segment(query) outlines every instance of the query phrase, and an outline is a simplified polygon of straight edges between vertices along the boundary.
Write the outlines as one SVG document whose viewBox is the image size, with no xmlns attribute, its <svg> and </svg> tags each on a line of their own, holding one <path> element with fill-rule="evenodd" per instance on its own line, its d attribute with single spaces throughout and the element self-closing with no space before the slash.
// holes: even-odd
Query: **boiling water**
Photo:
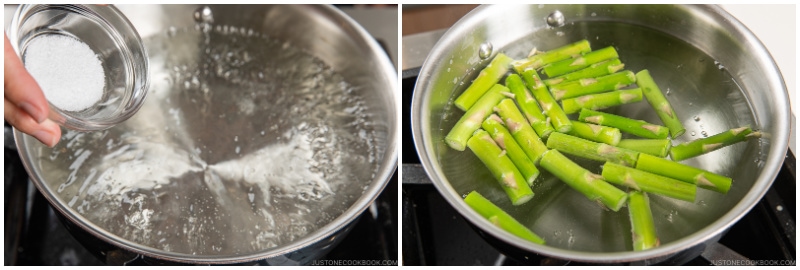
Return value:
<svg viewBox="0 0 800 270">
<path fill-rule="evenodd" d="M 290 45 L 260 34 L 250 29 L 219 25 L 199 24 L 195 27 L 182 29 L 170 28 L 164 34 L 145 39 L 151 62 L 151 85 L 145 105 L 132 119 L 109 130 L 91 133 L 67 132 L 55 149 L 39 148 L 45 179 L 63 179 L 57 190 L 62 199 L 91 222 L 122 238 L 160 250 L 197 255 L 237 255 L 261 251 L 287 244 L 311 233 L 335 219 L 351 206 L 369 186 L 377 170 L 385 139 L 371 118 L 370 109 L 362 97 L 368 90 L 354 87 L 320 60 Z"/>
<path fill-rule="evenodd" d="M 557 28 L 542 29 L 506 46 L 496 46 L 495 52 L 502 52 L 516 59 L 524 58 L 532 48 L 547 50 L 584 39 L 589 39 L 593 50 L 614 45 L 626 70 L 637 72 L 647 68 L 662 90 L 667 91 L 667 97 L 686 129 L 685 134 L 673 140 L 673 145 L 715 134 L 741 126 L 759 127 L 747 97 L 727 67 L 741 66 L 747 63 L 727 63 L 671 35 L 645 27 L 615 22 L 585 21 L 566 24 Z M 458 195 L 476 190 L 544 238 L 549 245 L 563 249 L 596 252 L 619 252 L 631 250 L 630 220 L 625 208 L 617 212 L 605 210 L 546 171 L 542 171 L 532 188 L 535 195 L 531 201 L 519 206 L 512 206 L 506 194 L 496 182 L 490 172 L 471 151 L 453 151 L 442 142 L 436 149 L 443 173 Z M 698 232 L 732 209 L 749 191 L 763 166 L 762 140 L 752 140 L 737 144 L 682 162 L 686 164 L 734 178 L 732 188 L 726 195 L 698 188 L 695 204 L 660 196 L 650 196 L 650 202 L 661 243 L 665 245 Z M 450 62 L 455 78 L 445 77 L 437 87 L 452 87 L 448 100 L 432 98 L 434 113 L 442 115 L 441 120 L 433 120 L 434 138 L 443 138 L 464 113 L 451 104 L 479 73 L 482 67 L 473 65 L 456 54 L 456 63 Z M 646 101 L 606 109 L 607 112 L 660 124 L 660 120 L 652 108 Z M 568 157 L 593 173 L 600 173 L 602 163 L 573 156 Z M 462 57 L 479 60 L 483 48 L 475 44 L 471 52 Z M 571 230 L 569 234 L 563 234 L 564 230 Z M 633 136 L 624 133 L 625 138 Z"/>
</svg>

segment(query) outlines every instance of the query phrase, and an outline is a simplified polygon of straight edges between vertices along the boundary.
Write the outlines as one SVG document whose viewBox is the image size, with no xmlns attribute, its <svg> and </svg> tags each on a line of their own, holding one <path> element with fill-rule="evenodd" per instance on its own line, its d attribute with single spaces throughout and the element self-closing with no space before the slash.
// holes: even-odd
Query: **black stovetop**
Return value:
<svg viewBox="0 0 800 270">
<path fill-rule="evenodd" d="M 402 200 L 403 230 L 403 265 L 585 265 L 581 263 L 565 261 L 553 258 L 542 257 L 530 258 L 525 262 L 504 255 L 479 234 L 441 195 L 429 181 L 421 167 L 412 136 L 410 114 L 411 103 L 416 77 L 403 78 L 403 132 L 402 167 L 403 171 Z M 779 174 L 772 186 L 762 200 L 745 216 L 728 230 L 711 252 L 709 248 L 700 256 L 684 259 L 686 265 L 713 265 L 717 262 L 735 259 L 739 263 L 749 263 L 775 265 L 795 265 L 795 231 L 794 227 L 796 198 L 795 158 L 791 151 L 787 151 L 787 157 Z"/>
</svg>

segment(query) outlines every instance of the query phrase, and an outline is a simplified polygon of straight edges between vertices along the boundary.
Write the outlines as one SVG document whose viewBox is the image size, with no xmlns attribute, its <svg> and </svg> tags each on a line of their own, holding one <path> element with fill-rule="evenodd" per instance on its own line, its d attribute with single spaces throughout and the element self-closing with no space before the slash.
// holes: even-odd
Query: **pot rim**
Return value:
<svg viewBox="0 0 800 270">
<path fill-rule="evenodd" d="M 780 104 L 776 104 L 777 110 L 783 112 L 776 116 L 780 132 L 771 137 L 771 149 L 761 174 L 752 187 L 738 203 L 722 216 L 702 229 L 675 241 L 644 251 L 609 252 L 605 253 L 568 250 L 529 242 L 498 228 L 472 211 L 455 190 L 441 171 L 434 152 L 435 144 L 431 136 L 431 128 L 422 124 L 422 119 L 430 119 L 430 112 L 422 108 L 428 108 L 430 100 L 422 92 L 431 90 L 432 65 L 445 57 L 449 50 L 447 45 L 464 36 L 470 30 L 462 25 L 472 25 L 489 17 L 490 11 L 495 6 L 483 5 L 476 8 L 463 17 L 441 37 L 431 50 L 421 68 L 412 99 L 411 118 L 414 143 L 423 168 L 439 192 L 461 215 L 471 223 L 497 239 L 523 250 L 556 258 L 583 262 L 606 263 L 613 263 L 648 260 L 668 256 L 685 248 L 699 245 L 720 234 L 744 216 L 764 195 L 777 175 L 788 147 L 790 120 L 790 108 L 788 104 L 788 94 L 782 75 L 775 62 L 761 41 L 748 29 L 734 17 L 717 5 L 697 5 L 694 9 L 720 16 L 734 29 L 746 38 L 746 42 L 754 45 L 756 49 L 755 55 L 764 67 L 768 68 L 772 88 L 781 89 L 779 94 L 777 90 L 769 91 L 773 94 L 785 96 Z"/>
<path fill-rule="evenodd" d="M 235 264 L 254 261 L 258 261 L 282 256 L 300 250 L 324 239 L 345 228 L 359 217 L 384 189 L 397 169 L 398 154 L 397 149 L 400 133 L 398 126 L 399 118 L 397 111 L 399 107 L 399 95 L 396 83 L 392 83 L 386 88 L 394 102 L 387 114 L 389 132 L 382 162 L 383 166 L 376 172 L 372 183 L 350 207 L 332 221 L 313 232 L 302 237 L 298 240 L 276 248 L 249 254 L 235 255 L 194 255 L 160 250 L 127 240 L 95 225 L 70 209 L 65 202 L 52 194 L 47 186 L 42 183 L 40 174 L 34 171 L 30 163 L 31 158 L 24 144 L 24 140 L 33 140 L 30 136 L 25 134 L 14 128 L 14 139 L 25 168 L 35 186 L 55 209 L 61 214 L 79 227 L 93 236 L 124 250 L 160 260 L 192 264 Z M 355 32 L 357 38 L 369 48 L 372 58 L 378 61 L 385 76 L 389 81 L 398 82 L 396 68 L 382 48 L 377 42 L 360 24 L 340 10 L 332 5 L 306 5 L 307 7 L 336 20 L 340 27 L 348 27 L 350 31 Z"/>
</svg>

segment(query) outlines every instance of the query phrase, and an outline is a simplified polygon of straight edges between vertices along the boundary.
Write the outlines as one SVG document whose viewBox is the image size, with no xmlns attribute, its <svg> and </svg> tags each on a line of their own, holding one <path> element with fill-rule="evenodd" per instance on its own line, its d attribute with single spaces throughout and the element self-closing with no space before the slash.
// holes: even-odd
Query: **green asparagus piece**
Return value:
<svg viewBox="0 0 800 270">
<path fill-rule="evenodd" d="M 588 67 L 592 64 L 607 60 L 614 59 L 619 57 L 616 50 L 611 46 L 605 48 L 589 52 L 579 57 L 567 59 L 552 63 L 543 67 L 544 73 L 550 78 L 562 75 Z"/>
<path fill-rule="evenodd" d="M 466 147 L 466 144 L 468 140 L 472 135 L 481 125 L 484 119 L 492 113 L 494 106 L 500 102 L 505 97 L 501 92 L 507 91 L 507 88 L 501 85 L 496 84 L 471 108 L 464 114 L 445 137 L 445 142 L 452 148 L 459 151 L 463 151 Z"/>
<path fill-rule="evenodd" d="M 510 133 L 532 162 L 538 163 L 542 153 L 548 150 L 545 145 L 521 114 L 513 100 L 509 99 L 503 99 L 496 107 L 497 112 L 503 120 Z"/>
<path fill-rule="evenodd" d="M 463 111 L 467 111 L 494 85 L 505 75 L 509 68 L 509 64 L 514 60 L 502 53 L 498 53 L 488 66 L 485 67 L 473 81 L 469 87 L 455 100 L 455 105 Z"/>
<path fill-rule="evenodd" d="M 551 134 L 546 145 L 549 148 L 558 150 L 565 153 L 593 160 L 602 161 L 607 161 L 619 163 L 628 166 L 635 166 L 639 153 L 629 150 L 616 147 L 603 143 L 598 143 L 573 136 L 555 132 Z"/>
<path fill-rule="evenodd" d="M 574 136 L 596 142 L 604 143 L 609 145 L 616 146 L 620 142 L 621 138 L 621 133 L 619 129 L 615 128 L 592 124 L 576 121 L 572 121 L 573 127 L 571 131 L 565 134 Z"/>
<path fill-rule="evenodd" d="M 685 129 L 669 102 L 665 97 L 650 75 L 648 70 L 644 69 L 636 74 L 637 80 L 637 84 L 642 90 L 645 97 L 648 102 L 655 110 L 657 114 L 664 124 L 665 126 L 669 128 L 672 138 L 676 138 L 684 133 Z"/>
<path fill-rule="evenodd" d="M 750 138 L 757 138 L 761 136 L 761 133 L 752 131 L 749 127 L 739 127 L 705 138 L 703 138 L 677 145 L 672 147 L 670 154 L 672 160 L 679 161 L 694 157 L 720 149 L 720 148 L 744 141 Z"/>
<path fill-rule="evenodd" d="M 618 58 L 616 59 L 608 60 L 590 65 L 589 67 L 559 76 L 544 80 L 544 83 L 548 86 L 550 86 L 566 82 L 587 78 L 594 78 L 616 73 L 624 68 L 624 66 Z"/>
<path fill-rule="evenodd" d="M 475 133 L 469 140 L 467 144 L 472 151 L 486 166 L 504 190 L 510 199 L 513 205 L 520 205 L 530 200 L 534 194 L 520 172 L 503 150 L 499 147 L 485 130 L 478 129 Z"/>
<path fill-rule="evenodd" d="M 536 71 L 531 69 L 525 71 L 521 74 L 523 79 L 544 111 L 544 114 L 548 116 L 555 130 L 559 132 L 569 132 L 572 127 L 572 123 L 559 105 L 553 98 L 541 80 Z"/>
<path fill-rule="evenodd" d="M 534 166 L 534 162 L 530 160 L 522 148 L 517 143 L 513 137 L 503 124 L 503 120 L 495 114 L 491 114 L 482 124 L 483 129 L 486 130 L 500 147 L 501 149 L 505 150 L 508 156 L 527 181 L 529 187 L 541 172 Z"/>
<path fill-rule="evenodd" d="M 589 199 L 595 201 L 616 212 L 624 205 L 627 199 L 627 193 L 624 192 L 603 180 L 602 176 L 594 174 L 575 163 L 563 155 L 557 150 L 553 149 L 544 153 L 540 163 L 541 167 L 545 170 L 551 173 L 571 187 L 581 193 Z"/>
<path fill-rule="evenodd" d="M 650 208 L 649 199 L 647 193 L 636 191 L 631 191 L 629 194 L 628 208 L 632 231 L 633 248 L 635 251 L 651 249 L 660 245 L 660 241 L 657 235 L 652 212 Z"/>
<path fill-rule="evenodd" d="M 696 185 L 701 188 L 711 190 L 725 194 L 729 191 L 732 182 L 731 178 L 716 174 L 687 165 L 643 153 L 639 155 L 636 167 L 637 169 L 649 172 L 655 174 L 679 180 Z"/>
<path fill-rule="evenodd" d="M 636 151 L 640 153 L 645 153 L 656 156 L 661 157 L 666 157 L 671 146 L 671 141 L 668 139 L 624 139 L 619 141 L 619 144 L 615 145 L 618 147 Z"/>
<path fill-rule="evenodd" d="M 669 130 L 666 127 L 649 123 L 641 120 L 636 120 L 612 114 L 590 110 L 583 108 L 579 115 L 579 120 L 585 122 L 618 128 L 620 131 L 629 133 L 641 137 L 651 139 L 664 139 L 668 137 Z"/>
<path fill-rule="evenodd" d="M 633 189 L 650 193 L 657 194 L 690 202 L 694 202 L 696 194 L 696 186 L 692 184 L 628 167 L 611 162 L 607 162 L 603 165 L 602 176 L 607 181 L 614 184 L 623 185 Z"/>
<path fill-rule="evenodd" d="M 590 52 L 591 50 L 588 40 L 583 40 L 564 46 L 545 52 L 536 53 L 525 59 L 513 61 L 511 64 L 519 74 L 528 69 L 533 69 L 537 70 L 546 65 L 551 63 L 570 58 L 586 53 Z"/>
<path fill-rule="evenodd" d="M 508 87 L 514 95 L 517 103 L 532 127 L 542 139 L 546 139 L 550 133 L 554 131 L 554 128 L 543 113 L 536 101 L 530 92 L 528 91 L 519 75 L 515 74 L 512 74 L 506 77 L 506 87 Z"/>
<path fill-rule="evenodd" d="M 606 93 L 586 95 L 578 97 L 565 99 L 562 100 L 562 107 L 565 113 L 569 114 L 579 112 L 581 108 L 585 108 L 594 110 L 598 110 L 620 105 L 642 101 L 642 93 L 641 89 L 637 88 L 636 89 L 612 91 Z"/>
<path fill-rule="evenodd" d="M 634 73 L 628 70 L 595 78 L 586 78 L 550 86 L 550 91 L 555 99 L 559 100 L 600 93 L 607 92 L 614 90 L 620 89 L 635 82 L 636 78 Z"/>
<path fill-rule="evenodd" d="M 537 235 L 500 208 L 477 192 L 478 191 L 472 191 L 464 199 L 467 204 L 480 215 L 488 220 L 493 224 L 510 233 L 517 236 L 532 242 L 540 244 L 545 244 L 545 240 Z"/>
</svg>

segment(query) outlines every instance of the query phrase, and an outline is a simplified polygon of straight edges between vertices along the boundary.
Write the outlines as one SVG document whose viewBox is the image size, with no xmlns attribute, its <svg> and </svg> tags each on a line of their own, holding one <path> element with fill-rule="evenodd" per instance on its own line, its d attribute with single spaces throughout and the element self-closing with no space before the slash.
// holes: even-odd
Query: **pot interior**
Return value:
<svg viewBox="0 0 800 270">
<path fill-rule="evenodd" d="M 785 88 L 771 59 L 757 40 L 729 26 L 731 18 L 717 13 L 721 10 L 706 7 L 617 5 L 571 5 L 565 6 L 533 5 L 529 6 L 492 6 L 479 8 L 457 23 L 440 41 L 424 65 L 415 92 L 415 133 L 418 150 L 434 182 L 447 199 L 474 224 L 514 245 L 534 252 L 572 260 L 607 261 L 633 260 L 667 254 L 698 243 L 721 231 L 752 206 L 771 183 L 786 147 L 788 107 Z M 631 253 L 631 230 L 626 207 L 617 212 L 604 209 L 541 168 L 542 173 L 533 185 L 534 198 L 523 205 L 514 206 L 486 168 L 469 149 L 460 152 L 447 147 L 443 139 L 464 113 L 451 104 L 492 58 L 480 58 L 481 50 L 492 47 L 492 56 L 501 51 L 515 59 L 525 58 L 533 47 L 544 51 L 581 40 L 588 39 L 593 50 L 614 45 L 626 69 L 635 72 L 648 69 L 685 126 L 686 133 L 673 141 L 673 145 L 713 135 L 735 127 L 750 126 L 765 133 L 764 139 L 751 140 L 681 162 L 733 178 L 732 188 L 726 195 L 698 188 L 696 200 L 692 203 L 651 194 L 650 201 L 656 227 L 662 246 L 654 252 Z M 502 232 L 469 210 L 461 199 L 472 190 L 478 191 L 546 240 L 547 246 L 535 245 Z M 616 114 L 659 124 L 660 120 L 647 102 L 643 101 L 603 110 Z M 566 155 L 593 173 L 600 173 L 602 163 Z M 565 23 L 559 26 L 547 23 L 547 17 L 557 11 L 564 15 Z"/>
<path fill-rule="evenodd" d="M 354 23 L 332 8 L 317 6 L 219 6 L 140 5 L 120 7 L 138 29 L 149 54 L 151 84 L 145 104 L 132 119 L 105 131 L 84 133 L 65 131 L 60 143 L 50 150 L 29 136 L 18 134 L 21 154 L 38 187 L 66 216 L 107 241 L 156 257 L 184 261 L 198 259 L 213 262 L 235 261 L 248 256 L 269 257 L 295 250 L 337 231 L 357 217 L 381 190 L 396 167 L 394 84 L 396 73 L 384 53 Z"/>
</svg>

